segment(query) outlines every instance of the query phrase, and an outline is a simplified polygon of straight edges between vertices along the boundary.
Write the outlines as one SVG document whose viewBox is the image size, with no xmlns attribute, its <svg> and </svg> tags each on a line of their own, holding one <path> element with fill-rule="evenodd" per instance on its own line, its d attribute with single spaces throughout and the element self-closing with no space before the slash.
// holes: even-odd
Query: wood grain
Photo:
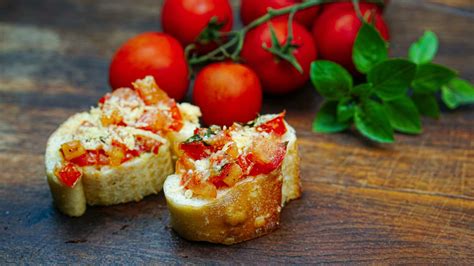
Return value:
<svg viewBox="0 0 474 266">
<path fill-rule="evenodd" d="M 71 114 L 88 109 L 107 89 L 108 64 L 113 51 L 126 39 L 140 32 L 159 29 L 159 4 L 152 0 L 120 0 L 116 1 L 58 0 L 37 1 L 27 0 L 0 0 L 0 263 L 82 263 L 86 264 L 115 263 L 179 263 L 214 264 L 236 262 L 253 264 L 354 263 L 403 264 L 407 263 L 474 264 L 474 123 L 474 106 L 467 106 L 455 111 L 444 110 L 441 120 L 423 119 L 424 133 L 420 136 L 397 135 L 397 145 L 380 145 L 369 143 L 354 132 L 326 135 L 312 133 L 309 127 L 322 100 L 310 86 L 285 97 L 265 97 L 264 112 L 278 112 L 286 108 L 289 122 L 297 128 L 302 158 L 301 173 L 304 189 L 303 199 L 292 202 L 282 213 L 281 228 L 268 236 L 229 247 L 184 241 L 169 228 L 169 214 L 162 194 L 148 197 L 140 202 L 107 207 L 91 207 L 81 218 L 69 218 L 62 215 L 53 207 L 44 175 L 43 156 L 46 141 L 50 133 Z M 456 68 L 464 78 L 474 82 L 474 40 L 474 17 L 472 1 L 438 0 L 422 1 L 397 0 L 392 2 L 386 13 L 392 36 L 391 53 L 396 56 L 405 56 L 409 44 L 420 36 L 425 28 L 439 33 L 441 45 L 437 62 Z M 238 1 L 233 1 L 237 17 Z"/>
</svg>

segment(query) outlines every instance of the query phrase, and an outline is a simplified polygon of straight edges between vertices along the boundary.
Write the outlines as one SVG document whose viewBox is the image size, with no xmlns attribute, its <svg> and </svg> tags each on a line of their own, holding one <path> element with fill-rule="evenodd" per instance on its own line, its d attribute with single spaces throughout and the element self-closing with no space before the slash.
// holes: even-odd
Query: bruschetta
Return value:
<svg viewBox="0 0 474 266">
<path fill-rule="evenodd" d="M 199 109 L 188 104 L 177 104 L 158 88 L 151 76 L 144 79 L 135 81 L 133 89 L 123 88 L 107 94 L 99 101 L 99 106 L 90 111 L 74 115 L 61 125 L 49 138 L 45 156 L 46 174 L 55 204 L 61 212 L 71 216 L 81 216 L 85 211 L 87 205 L 110 205 L 140 200 L 146 196 L 161 191 L 165 178 L 173 172 L 173 143 L 192 135 L 194 130 L 198 127 Z"/>
<path fill-rule="evenodd" d="M 299 159 L 295 130 L 284 121 L 284 113 L 276 115 L 264 115 L 245 125 L 235 124 L 228 128 L 213 127 L 195 130 L 195 135 L 179 145 L 181 153 L 176 163 L 175 173 L 167 178 L 164 185 L 164 191 L 170 213 L 172 228 L 180 235 L 189 240 L 228 244 L 232 244 L 262 236 L 278 228 L 281 209 L 289 201 L 301 197 L 301 187 L 299 175 Z"/>
</svg>

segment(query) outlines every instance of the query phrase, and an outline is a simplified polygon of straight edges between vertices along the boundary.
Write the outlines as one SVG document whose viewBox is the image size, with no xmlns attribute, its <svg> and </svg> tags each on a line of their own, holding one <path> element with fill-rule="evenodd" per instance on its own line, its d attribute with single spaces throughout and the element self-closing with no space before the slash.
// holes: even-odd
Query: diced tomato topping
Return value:
<svg viewBox="0 0 474 266">
<path fill-rule="evenodd" d="M 113 166 L 117 166 L 121 164 L 125 158 L 126 150 L 125 150 L 121 147 L 113 146 L 107 154 L 108 154 L 110 161 L 110 165 Z"/>
<path fill-rule="evenodd" d="M 82 175 L 82 173 L 78 170 L 74 164 L 70 163 L 66 163 L 56 174 L 64 184 L 71 188 L 75 185 L 78 180 Z"/>
<path fill-rule="evenodd" d="M 176 173 L 185 173 L 189 170 L 194 170 L 194 164 L 193 164 L 188 156 L 184 155 L 179 158 L 176 163 Z"/>
<path fill-rule="evenodd" d="M 81 167 L 85 166 L 98 165 L 108 165 L 110 162 L 109 158 L 105 152 L 105 151 L 101 149 L 99 150 L 87 150 L 87 152 L 81 156 L 69 161 Z"/>
<path fill-rule="evenodd" d="M 237 159 L 239 155 L 239 153 L 237 145 L 236 145 L 233 141 L 228 147 L 225 153 L 232 159 Z"/>
<path fill-rule="evenodd" d="M 103 149 L 99 149 L 101 150 L 95 150 L 96 162 L 97 160 L 96 165 L 106 165 L 110 164 L 110 160 L 109 158 Z"/>
<path fill-rule="evenodd" d="M 122 162 L 122 163 L 130 160 L 134 158 L 139 156 L 140 154 L 140 152 L 136 150 L 127 150 L 125 154 L 125 156 Z"/>
<path fill-rule="evenodd" d="M 104 115 L 101 116 L 101 121 L 104 126 L 115 125 L 125 125 L 124 121 L 123 123 L 123 118 L 120 114 L 118 110 L 113 110 L 110 116 Z"/>
<path fill-rule="evenodd" d="M 152 105 L 157 103 L 161 101 L 167 101 L 170 99 L 166 93 L 165 91 L 161 90 L 153 79 L 144 78 L 146 79 L 138 80 L 133 83 L 134 88 L 138 93 L 143 100 L 147 105 Z"/>
<path fill-rule="evenodd" d="M 214 135 L 208 140 L 206 142 L 214 147 L 215 151 L 220 150 L 231 140 L 230 136 L 229 136 L 223 132 L 220 132 L 215 135 Z"/>
<path fill-rule="evenodd" d="M 146 125 L 145 126 L 141 126 L 142 129 L 154 132 L 156 133 L 157 132 L 162 131 L 166 129 L 168 125 L 168 119 L 169 119 L 162 111 L 158 110 L 154 109 L 156 110 L 151 110 L 146 112 L 139 118 L 138 123 L 142 123 Z"/>
<path fill-rule="evenodd" d="M 187 172 L 183 175 L 183 176 L 181 180 L 181 186 L 182 184 L 185 188 L 189 189 L 201 182 L 201 176 L 199 173 L 191 172 L 193 173 Z"/>
<path fill-rule="evenodd" d="M 201 141 L 196 141 L 192 142 L 185 142 L 180 144 L 180 149 L 184 152 L 190 157 L 195 160 L 200 160 L 209 156 L 213 151 L 212 146 L 208 146 L 206 145 Z"/>
<path fill-rule="evenodd" d="M 96 164 L 96 157 L 94 156 L 94 152 L 90 151 L 88 151 L 85 154 L 70 161 L 73 163 L 81 167 L 85 166 L 94 165 Z"/>
<path fill-rule="evenodd" d="M 273 133 L 277 135 L 278 136 L 284 135 L 286 133 L 287 129 L 285 125 L 284 120 L 285 112 L 282 112 L 274 118 L 264 123 L 257 126 L 255 130 L 262 132 Z"/>
<path fill-rule="evenodd" d="M 286 143 L 273 143 L 270 141 L 266 142 L 260 142 L 256 143 L 253 147 L 252 152 L 247 155 L 248 156 L 247 160 L 254 162 L 248 174 L 251 176 L 262 174 L 269 174 L 274 170 L 281 166 L 286 154 Z"/>
<path fill-rule="evenodd" d="M 69 161 L 78 157 L 86 153 L 86 151 L 79 140 L 74 140 L 69 142 L 68 142 L 61 145 L 61 149 L 63 156 L 65 160 Z"/>
<path fill-rule="evenodd" d="M 152 152 L 156 154 L 160 153 L 159 152 L 159 148 L 161 147 L 162 143 L 158 141 L 148 137 L 142 136 L 136 136 L 136 141 L 139 148 L 138 149 L 139 151 L 146 152 Z"/>
<path fill-rule="evenodd" d="M 287 147 L 287 143 L 282 143 L 280 136 L 285 134 L 287 129 L 283 119 L 285 114 L 284 112 L 255 128 L 258 132 L 266 132 L 272 134 L 259 134 L 255 139 L 252 135 L 253 141 L 242 155 L 234 141 L 231 134 L 235 130 L 249 130 L 240 125 L 235 124 L 229 128 L 219 129 L 195 129 L 194 134 L 188 141 L 180 144 L 180 149 L 184 154 L 176 164 L 176 172 L 182 176 L 181 184 L 187 188 L 192 190 L 194 194 L 206 197 L 211 197 L 217 194 L 217 189 L 224 187 L 232 187 L 243 178 L 250 176 L 256 176 L 262 174 L 268 174 L 281 167 L 286 154 Z M 209 158 L 209 177 L 205 180 L 200 177 L 204 174 L 195 169 L 193 160 L 201 160 L 205 158 Z M 217 171 L 216 166 L 225 165 Z"/>
<path fill-rule="evenodd" d="M 170 125 L 169 126 L 169 130 L 174 131 L 178 131 L 182 129 L 183 125 L 183 123 L 181 113 L 174 100 L 170 100 L 170 109 L 169 111 L 171 115 L 172 121 Z"/>
<path fill-rule="evenodd" d="M 229 163 L 225 165 L 224 166 L 219 174 L 208 179 L 212 183 L 218 188 L 226 186 L 232 186 L 239 181 L 243 174 L 241 167 L 236 163 Z"/>
<path fill-rule="evenodd" d="M 102 97 L 99 99 L 99 104 L 104 104 L 110 97 L 111 95 L 112 94 L 108 93 L 106 94 Z"/>
</svg>

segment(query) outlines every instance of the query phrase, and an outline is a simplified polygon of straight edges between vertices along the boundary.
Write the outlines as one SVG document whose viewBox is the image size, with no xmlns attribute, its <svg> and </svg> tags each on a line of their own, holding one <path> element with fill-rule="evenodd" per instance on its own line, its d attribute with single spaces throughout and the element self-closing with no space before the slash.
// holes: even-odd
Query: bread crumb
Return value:
<svg viewBox="0 0 474 266">
<path fill-rule="evenodd" d="M 244 223 L 247 218 L 247 213 L 246 215 L 245 211 L 240 211 L 228 210 L 226 214 L 226 217 L 225 222 L 230 225 L 233 226 L 235 226 Z"/>
<path fill-rule="evenodd" d="M 188 189 L 187 189 L 184 194 L 185 197 L 189 199 L 192 198 L 193 194 L 192 190 Z"/>
<path fill-rule="evenodd" d="M 255 218 L 254 226 L 255 225 L 257 227 L 262 227 L 265 223 L 265 216 L 259 216 Z"/>
</svg>

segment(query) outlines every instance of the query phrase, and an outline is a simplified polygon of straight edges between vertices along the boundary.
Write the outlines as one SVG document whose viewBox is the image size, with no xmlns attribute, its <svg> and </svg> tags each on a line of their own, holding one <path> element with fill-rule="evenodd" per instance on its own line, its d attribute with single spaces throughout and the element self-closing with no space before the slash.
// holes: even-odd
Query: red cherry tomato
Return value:
<svg viewBox="0 0 474 266">
<path fill-rule="evenodd" d="M 268 8 L 279 9 L 303 2 L 302 0 L 241 0 L 241 8 L 240 13 L 242 21 L 246 25 L 267 13 Z M 312 24 L 316 17 L 319 11 L 320 7 L 319 6 L 315 6 L 300 11 L 295 14 L 295 20 L 305 26 L 309 28 Z M 286 18 L 289 16 L 288 15 L 282 16 Z"/>
<path fill-rule="evenodd" d="M 148 75 L 152 75 L 155 79 L 159 87 L 165 91 L 171 97 L 180 100 L 184 98 L 188 87 L 188 69 L 183 49 L 179 42 L 172 37 L 166 34 L 154 32 L 148 32 L 135 36 L 122 45 L 113 57 L 110 67 L 109 80 L 113 89 L 124 87 L 131 87 L 131 83 Z"/>
<path fill-rule="evenodd" d="M 272 47 L 270 24 L 274 30 L 278 40 L 281 45 L 286 44 L 288 29 L 288 23 L 286 19 L 277 19 L 261 25 L 248 33 L 245 39 L 241 55 L 244 60 L 257 74 L 261 82 L 265 92 L 276 94 L 284 94 L 296 90 L 305 84 L 309 78 L 309 71 L 311 62 L 317 58 L 317 53 L 310 33 L 304 27 L 297 23 L 293 22 L 293 39 L 292 43 L 297 47 L 292 50 L 292 53 L 303 69 L 303 73 L 299 73 L 297 69 L 288 62 L 265 50 L 262 46 Z"/>
<path fill-rule="evenodd" d="M 256 74 L 249 68 L 240 64 L 228 62 L 221 62 L 212 64 L 207 66 L 197 75 L 194 86 L 193 97 L 194 103 L 200 107 L 202 113 L 203 121 L 209 125 L 213 124 L 220 125 L 231 125 L 235 122 L 247 122 L 255 118 L 261 109 L 262 101 L 262 93 L 260 83 Z"/>
<path fill-rule="evenodd" d="M 352 60 L 352 51 L 355 39 L 362 24 L 357 16 L 352 4 L 344 3 L 337 3 L 337 6 L 325 9 L 315 22 L 313 28 L 313 35 L 320 57 L 340 64 L 349 70 L 353 74 L 358 74 Z M 368 21 L 375 20 L 375 26 L 385 40 L 389 41 L 389 32 L 387 26 L 384 21 L 377 6 L 372 4 L 361 3 L 360 8 L 362 13 L 365 17 L 371 15 L 376 17 L 370 17 Z"/>
<path fill-rule="evenodd" d="M 201 33 L 207 26 L 210 20 L 216 16 L 218 24 L 223 24 L 219 31 L 226 32 L 232 30 L 233 18 L 232 10 L 229 4 L 228 0 L 166 0 L 163 5 L 162 14 L 162 26 L 164 31 L 178 39 L 184 46 L 195 42 Z"/>
</svg>

